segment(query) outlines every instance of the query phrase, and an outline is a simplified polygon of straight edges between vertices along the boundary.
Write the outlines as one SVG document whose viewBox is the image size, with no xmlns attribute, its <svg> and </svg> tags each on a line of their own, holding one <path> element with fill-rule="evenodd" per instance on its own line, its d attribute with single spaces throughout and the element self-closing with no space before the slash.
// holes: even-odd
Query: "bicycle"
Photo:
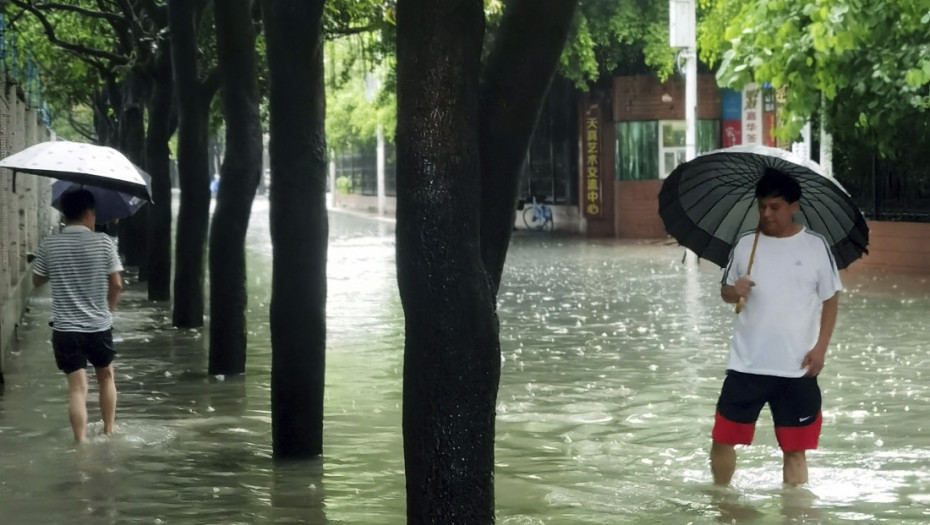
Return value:
<svg viewBox="0 0 930 525">
<path fill-rule="evenodd" d="M 524 207 L 523 212 L 523 219 L 525 224 L 528 229 L 538 231 L 553 231 L 553 213 L 551 207 L 542 202 L 538 202 L 534 194 L 531 201 L 530 206 Z"/>
</svg>

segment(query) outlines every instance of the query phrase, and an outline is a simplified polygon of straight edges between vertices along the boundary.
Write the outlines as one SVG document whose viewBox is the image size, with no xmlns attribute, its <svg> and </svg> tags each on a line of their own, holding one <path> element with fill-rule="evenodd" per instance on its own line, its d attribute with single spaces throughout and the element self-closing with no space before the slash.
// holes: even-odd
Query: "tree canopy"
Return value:
<svg viewBox="0 0 930 525">
<path fill-rule="evenodd" d="M 606 1 L 602 0 L 581 0 L 575 16 L 573 31 L 561 56 L 559 74 L 573 82 L 582 89 L 621 68 L 629 69 L 633 72 L 652 71 L 663 81 L 674 72 L 675 50 L 669 46 L 669 6 L 667 1 L 631 0 Z"/>
<path fill-rule="evenodd" d="M 855 0 L 771 0 L 752 2 L 737 0 L 701 0 L 705 13 L 699 32 L 699 47 L 702 59 L 711 64 L 719 65 L 718 80 L 721 85 L 738 88 L 750 82 L 769 83 L 776 88 L 787 88 L 782 114 L 782 128 L 776 132 L 784 138 L 795 138 L 808 117 L 817 114 L 827 129 L 838 135 L 849 136 L 887 156 L 893 156 L 896 146 L 916 132 L 925 134 L 927 113 L 930 108 L 930 6 L 923 0 L 885 0 L 877 2 L 862 2 Z"/>
</svg>

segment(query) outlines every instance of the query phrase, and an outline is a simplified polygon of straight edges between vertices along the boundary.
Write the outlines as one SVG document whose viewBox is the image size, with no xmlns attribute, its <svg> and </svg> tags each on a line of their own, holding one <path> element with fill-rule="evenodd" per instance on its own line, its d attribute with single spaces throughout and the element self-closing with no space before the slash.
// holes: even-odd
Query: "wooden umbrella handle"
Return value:
<svg viewBox="0 0 930 525">
<path fill-rule="evenodd" d="M 754 240 L 748 265 L 746 277 L 750 277 L 751 270 L 753 263 L 760 232 L 760 231 L 757 227 L 755 234 Z M 744 306 L 745 302 L 745 297 L 740 297 L 736 306 L 735 309 L 736 314 L 739 314 L 742 310 Z"/>
</svg>

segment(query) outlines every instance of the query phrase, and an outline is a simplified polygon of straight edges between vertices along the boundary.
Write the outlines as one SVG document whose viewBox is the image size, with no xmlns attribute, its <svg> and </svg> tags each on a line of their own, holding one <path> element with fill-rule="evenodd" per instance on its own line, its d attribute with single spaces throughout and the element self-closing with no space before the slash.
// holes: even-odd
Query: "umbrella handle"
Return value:
<svg viewBox="0 0 930 525">
<path fill-rule="evenodd" d="M 749 277 L 753 263 L 760 232 L 758 228 L 756 230 L 747 271 L 746 277 Z M 746 301 L 745 297 L 740 297 L 735 308 L 736 314 L 739 314 L 742 310 Z"/>
</svg>

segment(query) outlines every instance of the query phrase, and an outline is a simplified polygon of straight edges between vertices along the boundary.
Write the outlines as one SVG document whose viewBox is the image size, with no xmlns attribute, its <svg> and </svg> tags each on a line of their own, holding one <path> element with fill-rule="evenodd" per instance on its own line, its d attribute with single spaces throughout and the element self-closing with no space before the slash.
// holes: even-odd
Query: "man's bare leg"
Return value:
<svg viewBox="0 0 930 525">
<path fill-rule="evenodd" d="M 715 484 L 724 486 L 729 484 L 735 471 L 736 465 L 736 461 L 735 446 L 714 442 L 713 441 L 711 453 L 711 468 Z"/>
<path fill-rule="evenodd" d="M 69 416 L 75 441 L 79 443 L 86 439 L 87 423 L 87 410 L 86 405 L 88 386 L 86 371 L 82 368 L 67 375 L 69 390 Z"/>
<path fill-rule="evenodd" d="M 115 415 L 117 395 L 112 365 L 100 368 L 95 368 L 99 389 L 99 403 L 104 425 L 104 434 L 111 435 L 114 430 Z"/>
<path fill-rule="evenodd" d="M 803 449 L 799 451 L 784 451 L 783 476 L 784 483 L 794 486 L 798 486 L 807 483 L 808 479 L 808 471 L 805 452 Z"/>
</svg>

